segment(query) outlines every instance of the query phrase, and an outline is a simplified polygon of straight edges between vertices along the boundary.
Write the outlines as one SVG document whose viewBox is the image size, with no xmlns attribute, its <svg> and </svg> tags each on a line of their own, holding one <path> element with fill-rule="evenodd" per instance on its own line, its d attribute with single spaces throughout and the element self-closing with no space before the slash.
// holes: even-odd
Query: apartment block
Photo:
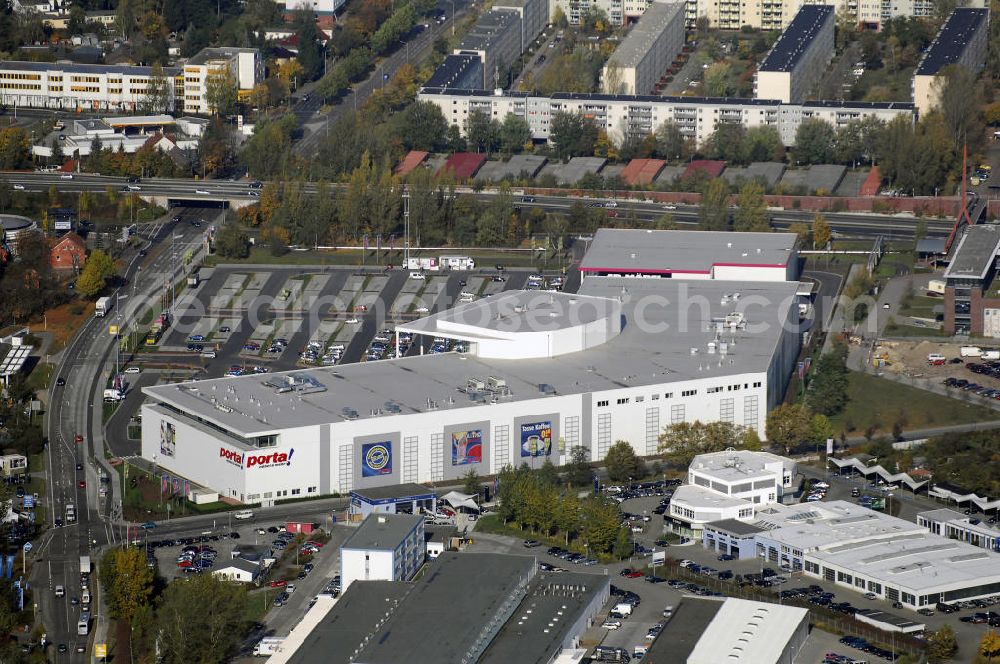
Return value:
<svg viewBox="0 0 1000 664">
<path fill-rule="evenodd" d="M 510 68 L 520 56 L 523 51 L 521 21 L 520 12 L 508 9 L 491 9 L 481 15 L 478 21 L 460 42 L 454 53 L 461 55 L 478 55 L 483 65 L 483 89 L 489 89 L 496 87 L 504 81 Z"/>
<path fill-rule="evenodd" d="M 208 99 L 208 81 L 214 75 L 229 73 L 236 83 L 240 99 L 247 98 L 255 86 L 264 79 L 264 63 L 259 50 L 250 48 L 221 47 L 204 49 L 190 59 L 183 65 L 183 110 L 187 113 L 207 114 L 213 112 Z"/>
<path fill-rule="evenodd" d="M 650 94 L 656 83 L 685 44 L 685 24 L 684 5 L 680 2 L 653 2 L 611 56 L 603 69 L 602 82 L 604 92 L 611 94 Z"/>
<path fill-rule="evenodd" d="M 417 96 L 423 101 L 430 101 L 438 105 L 447 120 L 464 131 L 465 121 L 471 111 L 479 110 L 501 121 L 510 113 L 526 119 L 536 140 L 548 140 L 551 119 L 558 112 L 578 113 L 594 123 L 614 141 L 621 141 L 625 133 L 646 134 L 654 131 L 667 121 L 675 122 L 685 136 L 701 144 L 723 123 L 739 123 L 748 128 L 765 125 L 775 126 L 786 146 L 793 145 L 798 126 L 807 118 L 820 118 L 838 129 L 852 121 L 872 116 L 888 121 L 899 115 L 913 118 L 913 104 L 896 103 L 821 101 L 784 104 L 777 100 L 751 99 L 731 99 L 564 93 L 542 96 L 518 92 L 492 93 L 486 90 L 462 90 L 424 87 Z"/>
<path fill-rule="evenodd" d="M 974 74 L 980 72 L 985 65 L 989 27 L 989 13 L 988 9 L 968 8 L 958 8 L 952 12 L 934 40 L 926 50 L 915 72 L 912 85 L 913 101 L 919 113 L 927 113 L 939 104 L 939 77 L 943 69 L 951 65 L 956 65 L 964 67 Z"/>
<path fill-rule="evenodd" d="M 793 20 L 781 35 L 761 64 L 755 77 L 754 94 L 756 98 L 777 99 L 785 103 L 804 101 L 811 87 L 819 80 L 834 54 L 835 45 L 834 38 L 835 17 L 832 5 L 806 5 L 799 10 Z"/>
</svg>

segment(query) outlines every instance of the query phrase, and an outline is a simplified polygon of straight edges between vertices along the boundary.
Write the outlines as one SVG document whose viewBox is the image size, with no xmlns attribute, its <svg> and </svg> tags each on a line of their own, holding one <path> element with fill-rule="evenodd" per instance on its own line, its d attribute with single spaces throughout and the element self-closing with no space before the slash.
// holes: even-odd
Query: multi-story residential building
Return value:
<svg viewBox="0 0 1000 664">
<path fill-rule="evenodd" d="M 481 15 L 478 21 L 460 42 L 454 53 L 462 55 L 478 55 L 483 64 L 483 90 L 501 86 L 507 80 L 511 68 L 523 51 L 521 21 L 520 12 L 507 9 L 491 9 Z"/>
<path fill-rule="evenodd" d="M 619 45 L 609 59 L 603 70 L 602 81 L 604 92 L 611 94 L 650 94 L 660 77 L 685 44 L 684 4 L 680 2 L 657 2 L 652 3 L 636 25 Z"/>
<path fill-rule="evenodd" d="M 542 33 L 548 21 L 548 2 L 544 0 L 497 0 L 491 5 L 494 10 L 509 10 L 517 13 L 520 19 L 521 37 L 521 52 L 526 51 L 529 45 Z"/>
<path fill-rule="evenodd" d="M 11 61 L 0 61 L 0 102 L 6 105 L 56 109 L 89 110 L 208 113 L 212 112 L 208 99 L 208 80 L 216 73 L 229 72 L 241 98 L 245 98 L 264 77 L 264 66 L 258 49 L 230 48 L 206 48 L 194 56 L 182 67 L 165 67 L 159 70 L 154 67 L 123 65 L 100 65 Z M 148 106 L 155 97 L 159 102 L 155 107 Z"/>
<path fill-rule="evenodd" d="M 702 144 L 721 123 L 740 123 L 747 127 L 770 125 L 777 129 L 785 145 L 793 146 L 796 132 L 803 119 L 814 117 L 819 118 L 838 128 L 856 120 L 872 116 L 888 121 L 899 115 L 913 118 L 913 104 L 896 103 L 821 101 L 785 104 L 777 100 L 754 99 L 675 97 L 563 93 L 542 96 L 513 91 L 497 95 L 485 90 L 462 90 L 424 87 L 419 94 L 419 99 L 437 104 L 448 121 L 463 130 L 470 111 L 479 110 L 502 121 L 510 113 L 528 120 L 534 140 L 548 140 L 550 120 L 558 112 L 580 113 L 616 141 L 621 141 L 627 132 L 638 134 L 652 133 L 667 121 L 675 122 L 686 137 Z"/>
<path fill-rule="evenodd" d="M 987 43 L 989 28 L 989 13 L 988 9 L 958 8 L 952 12 L 934 40 L 926 50 L 915 72 L 912 85 L 913 101 L 919 113 L 927 113 L 939 104 L 940 92 L 940 75 L 943 69 L 952 65 L 963 66 L 975 75 L 984 68 L 987 52 Z"/>
<path fill-rule="evenodd" d="M 828 2 L 817 2 L 813 0 L 686 0 L 686 15 L 688 26 L 692 28 L 699 17 L 706 17 L 712 27 L 737 30 L 744 26 L 769 30 L 783 30 L 790 24 L 801 7 L 814 4 L 825 4 L 833 6 L 836 15 L 850 17 L 851 21 L 870 29 L 879 29 L 885 22 L 898 17 L 931 17 L 934 12 L 934 0 L 832 0 Z M 963 4 L 978 7 L 985 7 L 984 0 L 971 0 Z"/>
<path fill-rule="evenodd" d="M 832 5 L 806 5 L 800 9 L 793 20 L 775 43 L 755 74 L 754 93 L 755 98 L 777 99 L 785 103 L 804 101 L 811 87 L 818 81 L 834 54 L 834 35 L 835 17 Z"/>
</svg>

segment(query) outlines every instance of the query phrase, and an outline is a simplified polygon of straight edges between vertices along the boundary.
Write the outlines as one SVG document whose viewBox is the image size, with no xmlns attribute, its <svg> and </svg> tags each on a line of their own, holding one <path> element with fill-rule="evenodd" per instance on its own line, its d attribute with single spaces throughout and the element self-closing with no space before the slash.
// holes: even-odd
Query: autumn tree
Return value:
<svg viewBox="0 0 1000 664">
<path fill-rule="evenodd" d="M 936 663 L 944 662 L 950 660 L 958 652 L 958 643 L 953 629 L 949 625 L 945 625 L 929 634 L 927 640 L 927 654 L 929 662 Z"/>
<path fill-rule="evenodd" d="M 790 454 L 791 450 L 801 443 L 809 440 L 811 432 L 811 425 L 812 415 L 807 407 L 801 404 L 781 404 L 768 415 L 766 423 L 766 431 L 769 442 L 784 449 L 785 455 Z"/>
<path fill-rule="evenodd" d="M 707 422 L 696 421 L 692 422 L 681 422 L 667 426 L 658 438 L 658 450 L 671 465 L 687 467 L 697 455 L 722 451 L 730 447 L 751 450 L 760 450 L 761 444 L 759 437 L 753 428 L 722 421 Z"/>
<path fill-rule="evenodd" d="M 728 230 L 729 220 L 729 190 L 727 182 L 721 178 L 711 178 L 703 188 L 701 202 L 699 209 L 699 230 L 720 231 Z"/>
<path fill-rule="evenodd" d="M 739 232 L 766 232 L 770 230 L 770 221 L 764 196 L 764 189 L 760 182 L 755 179 L 742 185 L 736 200 L 737 209 L 734 215 L 733 230 Z"/>
<path fill-rule="evenodd" d="M 828 246 L 832 238 L 832 231 L 824 216 L 821 212 L 817 212 L 814 218 L 812 231 L 813 239 L 813 247 L 817 249 L 823 249 Z"/>
<path fill-rule="evenodd" d="M 229 68 L 212 70 L 208 75 L 205 85 L 205 95 L 209 110 L 212 114 L 224 117 L 230 115 L 235 110 L 237 99 L 237 82 Z"/>
<path fill-rule="evenodd" d="M 994 629 L 989 629 L 984 634 L 980 642 L 978 649 L 978 653 L 980 660 L 986 664 L 994 664 L 995 661 L 1000 661 L 1000 634 Z"/>
<path fill-rule="evenodd" d="M 145 92 L 139 104 L 139 111 L 148 114 L 164 113 L 171 109 L 172 94 L 170 85 L 161 65 L 156 64 L 151 68 L 150 77 Z"/>
<path fill-rule="evenodd" d="M 101 569 L 101 580 L 105 593 L 105 600 L 112 616 L 128 623 L 151 599 L 153 587 L 153 574 L 147 563 L 143 550 L 134 547 L 113 549 L 103 559 Z"/>
</svg>

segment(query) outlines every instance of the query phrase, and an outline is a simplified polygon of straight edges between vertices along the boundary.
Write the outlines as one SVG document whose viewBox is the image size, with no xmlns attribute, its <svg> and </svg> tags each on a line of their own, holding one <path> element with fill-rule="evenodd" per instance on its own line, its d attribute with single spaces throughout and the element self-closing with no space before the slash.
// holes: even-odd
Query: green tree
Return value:
<svg viewBox="0 0 1000 664">
<path fill-rule="evenodd" d="M 573 492 L 568 492 L 559 496 L 554 506 L 554 522 L 556 527 L 564 536 L 565 544 L 568 546 L 571 539 L 577 535 L 580 529 L 581 519 L 581 504 L 579 499 Z"/>
<path fill-rule="evenodd" d="M 149 81 L 144 95 L 139 103 L 139 109 L 145 114 L 158 114 L 167 112 L 171 109 L 172 95 L 170 85 L 162 68 L 159 64 L 154 64 L 151 70 Z"/>
<path fill-rule="evenodd" d="M 745 134 L 744 147 L 745 157 L 748 162 L 769 161 L 783 161 L 785 156 L 785 147 L 776 127 L 769 125 L 762 125 L 747 129 Z"/>
<path fill-rule="evenodd" d="M 735 163 L 745 163 L 747 159 L 746 130 L 741 123 L 720 123 L 713 134 L 708 138 L 707 143 L 708 154 L 713 158 Z"/>
<path fill-rule="evenodd" d="M 588 449 L 582 446 L 577 445 L 570 448 L 570 461 L 565 465 L 567 481 L 574 487 L 580 488 L 589 486 L 593 480 L 593 470 L 589 462 Z"/>
<path fill-rule="evenodd" d="M 703 188 L 699 213 L 699 230 L 722 231 L 728 230 L 729 222 L 729 190 L 727 182 L 721 178 L 714 178 L 709 180 Z"/>
<path fill-rule="evenodd" d="M 814 218 L 812 232 L 814 249 L 823 249 L 828 246 L 832 238 L 832 231 L 824 216 L 821 212 L 817 212 Z"/>
<path fill-rule="evenodd" d="M 408 150 L 436 151 L 444 147 L 448 128 L 447 122 L 438 106 L 432 102 L 416 101 L 398 114 L 395 128 L 398 139 L 403 147 Z"/>
<path fill-rule="evenodd" d="M 541 484 L 550 487 L 558 487 L 560 484 L 560 479 L 559 472 L 555 465 L 550 458 L 546 458 L 540 467 L 535 472 L 536 476 Z"/>
<path fill-rule="evenodd" d="M 27 133 L 20 127 L 4 127 L 0 132 L 0 168 L 10 170 L 24 168 L 30 164 L 30 139 Z"/>
<path fill-rule="evenodd" d="M 222 225 L 215 237 L 215 250 L 218 255 L 224 258 L 245 258 L 249 256 L 249 236 L 235 223 L 230 221 Z"/>
<path fill-rule="evenodd" d="M 669 464 L 686 468 L 697 455 L 722 451 L 730 447 L 743 449 L 760 450 L 760 440 L 754 429 L 723 421 L 707 422 L 697 421 L 693 422 L 681 422 L 667 426 L 658 438 L 658 450 Z"/>
<path fill-rule="evenodd" d="M 324 57 L 315 18 L 312 11 L 298 10 L 295 14 L 293 23 L 298 37 L 298 52 L 296 58 L 302 68 L 304 81 L 314 81 L 323 73 L 323 61 Z"/>
<path fill-rule="evenodd" d="M 739 232 L 766 232 L 770 230 L 770 221 L 764 196 L 764 188 L 756 178 L 742 185 L 736 200 L 737 209 L 734 215 L 733 230 Z"/>
<path fill-rule="evenodd" d="M 816 413 L 812 418 L 810 422 L 810 427 L 811 431 L 810 436 L 812 441 L 816 443 L 825 443 L 828 439 L 832 438 L 834 433 L 832 425 L 827 417 L 821 413 Z"/>
<path fill-rule="evenodd" d="M 669 120 L 663 123 L 655 132 L 656 147 L 654 152 L 661 158 L 673 161 L 685 159 L 690 155 L 690 143 L 685 136 L 676 122 Z"/>
<path fill-rule="evenodd" d="M 500 142 L 501 150 L 508 155 L 521 152 L 526 144 L 531 140 L 531 131 L 530 126 L 525 119 L 509 112 L 500 126 Z"/>
<path fill-rule="evenodd" d="M 958 652 L 958 646 L 956 635 L 950 625 L 945 625 L 930 634 L 927 639 L 927 654 L 929 661 L 935 663 L 948 661 Z"/>
<path fill-rule="evenodd" d="M 500 125 L 495 121 L 484 111 L 478 109 L 469 113 L 466 122 L 466 134 L 470 148 L 477 152 L 492 153 L 499 147 L 500 139 Z"/>
<path fill-rule="evenodd" d="M 581 511 L 581 527 L 580 536 L 590 551 L 597 553 L 606 553 L 610 552 L 618 535 L 621 521 L 619 506 L 605 496 L 590 496 L 583 500 Z"/>
<path fill-rule="evenodd" d="M 156 613 L 159 632 L 157 641 L 160 649 L 160 661 L 166 664 L 187 664 L 191 662 L 202 664 L 222 664 L 234 657 L 245 632 L 248 597 L 245 588 L 211 574 L 203 574 L 170 583 L 166 588 Z M 190 620 L 192 607 L 197 607 L 199 619 L 195 621 Z"/>
<path fill-rule="evenodd" d="M 783 448 L 786 455 L 794 448 L 802 442 L 809 440 L 811 433 L 811 423 L 812 415 L 807 407 L 801 404 L 781 404 L 768 415 L 766 425 L 767 438 L 771 444 Z"/>
<path fill-rule="evenodd" d="M 942 68 L 938 73 L 932 85 L 937 94 L 938 102 L 937 109 L 941 114 L 949 134 L 956 145 L 965 140 L 973 144 L 973 148 L 979 144 L 985 128 L 985 123 L 982 108 L 983 97 L 980 84 L 976 75 L 963 65 L 954 64 Z"/>
<path fill-rule="evenodd" d="M 629 528 L 622 526 L 618 530 L 615 540 L 613 550 L 613 555 L 619 559 L 626 559 L 633 555 L 635 548 Z"/>
<path fill-rule="evenodd" d="M 470 469 L 463 477 L 463 489 L 464 493 L 475 496 L 479 495 L 481 488 L 481 483 L 480 478 L 475 469 Z"/>
<path fill-rule="evenodd" d="M 628 441 L 618 440 L 608 450 L 604 461 L 609 479 L 616 482 L 640 478 L 644 473 L 643 464 Z"/>
<path fill-rule="evenodd" d="M 848 400 L 847 392 L 849 379 L 846 364 L 846 350 L 840 345 L 834 346 L 833 350 L 820 356 L 812 370 L 812 377 L 807 390 L 805 402 L 812 411 L 826 415 L 833 415 L 838 413 L 845 407 Z"/>
<path fill-rule="evenodd" d="M 796 132 L 794 154 L 796 161 L 803 164 L 821 164 L 828 163 L 832 160 L 835 141 L 835 132 L 832 125 L 818 118 L 806 118 L 799 126 Z"/>
<path fill-rule="evenodd" d="M 598 135 L 597 127 L 588 119 L 584 118 L 582 114 L 576 114 L 560 111 L 552 117 L 550 124 L 550 143 L 555 143 L 555 153 L 561 160 L 576 156 L 589 156 L 594 154 L 594 150 Z"/>
<path fill-rule="evenodd" d="M 153 571 L 148 567 L 145 553 L 138 548 L 130 547 L 122 549 L 114 549 L 105 555 L 101 565 L 102 586 L 106 592 L 105 597 L 111 616 L 129 623 L 150 602 L 153 588 Z"/>
</svg>

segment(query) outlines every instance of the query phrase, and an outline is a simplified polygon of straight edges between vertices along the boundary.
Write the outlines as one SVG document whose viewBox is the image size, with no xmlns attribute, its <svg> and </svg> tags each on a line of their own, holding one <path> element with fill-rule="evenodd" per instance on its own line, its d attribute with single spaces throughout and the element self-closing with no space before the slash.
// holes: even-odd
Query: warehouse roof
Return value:
<svg viewBox="0 0 1000 664">
<path fill-rule="evenodd" d="M 722 605 L 702 634 L 687 660 L 687 664 L 718 664 L 722 662 L 744 662 L 753 664 L 779 661 L 789 642 L 808 618 L 809 611 L 804 608 L 731 598 L 723 601 Z"/>
<path fill-rule="evenodd" d="M 793 256 L 796 235 L 788 233 L 722 233 L 693 231 L 650 231 L 638 229 L 599 229 L 580 265 L 580 271 L 618 271 L 629 272 L 710 274 L 715 265 L 770 266 L 785 266 Z"/>
<path fill-rule="evenodd" d="M 621 67 L 636 67 L 646 58 L 656 41 L 676 19 L 680 24 L 678 28 L 683 33 L 684 9 L 684 2 L 668 2 L 652 1 L 649 5 L 636 24 L 615 50 L 609 59 Z"/>
<path fill-rule="evenodd" d="M 305 638 L 301 646 L 288 658 L 288 664 L 348 664 L 354 661 L 355 653 L 384 617 L 387 611 L 393 610 L 399 602 L 414 586 L 408 583 L 384 581 L 355 581 L 346 590 L 329 612 Z"/>
<path fill-rule="evenodd" d="M 932 43 L 925 51 L 915 73 L 917 75 L 935 75 L 944 67 L 959 62 L 965 50 L 975 34 L 983 25 L 988 18 L 989 10 L 984 8 L 956 8 L 949 16 Z"/>
<path fill-rule="evenodd" d="M 737 537 L 755 535 L 766 530 L 759 526 L 734 519 L 724 519 L 706 524 L 705 528 L 726 533 Z"/>
<path fill-rule="evenodd" d="M 513 615 L 494 638 L 481 658 L 477 660 L 478 664 L 549 664 L 581 618 L 581 613 L 600 596 L 609 594 L 610 580 L 606 575 L 576 573 L 542 574 L 535 576 L 527 595 Z"/>
<path fill-rule="evenodd" d="M 378 513 L 369 515 L 342 545 L 342 549 L 359 550 L 395 550 L 418 525 L 423 521 L 423 517 L 419 515 Z"/>
<path fill-rule="evenodd" d="M 373 635 L 368 644 L 353 660 L 359 664 L 398 664 L 402 662 L 450 662 L 477 661 L 476 657 L 467 660 L 467 654 L 481 652 L 488 642 L 482 643 L 484 631 L 495 617 L 503 615 L 507 603 L 524 595 L 528 583 L 535 573 L 535 560 L 529 557 L 482 553 L 464 553 L 443 552 L 431 565 L 406 598 Z"/>
<path fill-rule="evenodd" d="M 759 71 L 784 72 L 792 71 L 807 51 L 814 45 L 816 38 L 824 27 L 827 21 L 833 21 L 835 8 L 831 5 L 818 5 L 808 4 L 802 6 L 788 26 L 778 39 L 760 66 Z"/>
<path fill-rule="evenodd" d="M 285 429 L 381 416 L 387 411 L 408 414 L 483 405 L 465 390 L 470 377 L 500 377 L 507 385 L 501 401 L 537 400 L 542 396 L 576 394 L 768 371 L 784 326 L 797 324 L 796 282 L 735 282 L 700 280 L 593 277 L 584 280 L 580 295 L 622 299 L 623 330 L 605 343 L 577 353 L 528 360 L 479 358 L 469 353 L 446 353 L 260 375 L 220 378 L 142 388 L 147 396 L 189 416 L 185 420 L 193 426 L 214 426 L 244 437 L 276 433 Z M 768 248 L 795 240 L 792 234 L 730 234 L 734 241 L 758 235 Z M 728 344 L 729 354 L 708 354 L 718 326 Z M 704 234 L 683 232 L 682 237 Z"/>
<path fill-rule="evenodd" d="M 945 273 L 945 278 L 963 278 L 984 279 L 992 267 L 1000 248 L 1000 227 L 992 224 L 980 224 L 966 227 L 965 232 L 960 241 L 950 264 Z"/>
<path fill-rule="evenodd" d="M 670 619 L 650 647 L 644 659 L 657 664 L 687 664 L 688 659 L 701 637 L 723 605 L 724 598 L 684 596 Z"/>
</svg>

